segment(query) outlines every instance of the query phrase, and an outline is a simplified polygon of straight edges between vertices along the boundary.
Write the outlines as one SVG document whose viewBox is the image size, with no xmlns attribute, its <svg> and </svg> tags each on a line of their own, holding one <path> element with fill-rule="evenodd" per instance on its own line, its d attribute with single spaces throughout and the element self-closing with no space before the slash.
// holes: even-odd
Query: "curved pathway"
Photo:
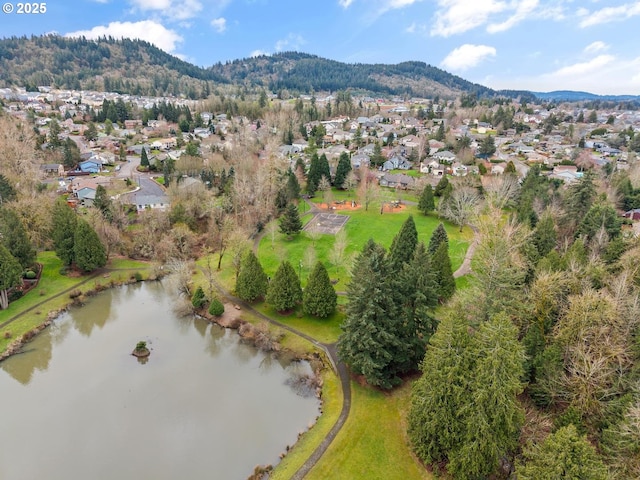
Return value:
<svg viewBox="0 0 640 480">
<path fill-rule="evenodd" d="M 331 364 L 332 369 L 338 376 L 340 380 L 343 394 L 343 404 L 339 417 L 327 435 L 310 456 L 291 478 L 293 480 L 300 480 L 304 478 L 315 465 L 325 452 L 345 423 L 349 414 L 351 405 L 351 389 L 349 373 L 346 366 L 338 357 L 335 343 L 327 344 L 318 341 L 314 338 L 292 327 L 271 318 L 254 308 L 248 303 L 234 296 L 222 287 L 218 282 L 214 280 L 214 285 L 221 295 L 226 298 L 229 302 L 240 306 L 245 310 L 250 312 L 261 319 L 271 324 L 288 331 L 305 339 L 324 351 Z"/>
<path fill-rule="evenodd" d="M 471 263 L 472 258 L 478 245 L 479 241 L 478 229 L 473 225 L 469 225 L 473 231 L 474 235 L 472 242 L 469 246 L 466 253 L 463 261 L 459 268 L 453 273 L 454 279 L 468 274 L 472 272 Z"/>
</svg>

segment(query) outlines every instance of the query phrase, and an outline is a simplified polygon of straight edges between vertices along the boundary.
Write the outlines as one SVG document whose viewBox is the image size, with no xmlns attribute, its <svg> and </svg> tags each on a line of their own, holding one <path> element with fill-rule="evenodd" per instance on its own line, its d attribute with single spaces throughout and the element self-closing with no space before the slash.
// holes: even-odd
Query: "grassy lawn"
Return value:
<svg viewBox="0 0 640 480">
<path fill-rule="evenodd" d="M 317 259 L 324 263 L 331 279 L 337 282 L 334 287 L 339 291 L 345 291 L 350 277 L 348 270 L 349 258 L 358 254 L 370 237 L 388 248 L 409 214 L 413 215 L 420 241 L 428 242 L 433 231 L 442 220 L 432 215 L 424 216 L 413 205 L 400 212 L 380 214 L 378 209 L 346 211 L 340 213 L 350 217 L 344 228 L 348 239 L 344 260 L 341 265 L 332 264 L 330 258 L 335 240 L 334 235 L 320 235 L 315 239 L 304 231 L 290 240 L 278 232 L 273 234 L 267 233 L 261 240 L 258 251 L 258 256 L 267 275 L 273 276 L 282 259 L 290 261 L 300 276 L 303 287 L 311 270 L 310 259 Z M 449 237 L 450 253 L 453 270 L 457 269 L 461 264 L 473 234 L 470 228 L 465 228 L 461 233 L 457 226 L 444 222 Z"/>
<path fill-rule="evenodd" d="M 57 295 L 69 289 L 78 288 L 81 292 L 86 292 L 100 286 L 123 282 L 130 278 L 135 272 L 140 272 L 143 277 L 147 276 L 143 269 L 148 268 L 148 264 L 127 259 L 111 259 L 106 268 L 115 269 L 106 276 L 95 276 L 87 275 L 76 277 L 72 277 L 61 275 L 62 262 L 56 257 L 54 252 L 41 252 L 38 256 L 38 261 L 43 264 L 43 271 L 39 284 L 23 297 L 11 303 L 8 309 L 0 311 L 0 324 L 32 308 L 33 310 L 24 314 L 0 330 L 0 352 L 4 351 L 10 343 L 23 334 L 31 330 L 45 321 L 47 314 L 51 311 L 61 309 L 68 305 L 71 301 L 68 294 Z M 8 331 L 11 338 L 4 338 Z M 37 308 L 33 308 L 42 302 Z"/>
<path fill-rule="evenodd" d="M 342 332 L 340 326 L 344 318 L 344 313 L 338 308 L 334 314 L 327 318 L 321 319 L 303 314 L 301 307 L 289 315 L 281 315 L 268 305 L 264 303 L 253 305 L 257 310 L 273 319 L 291 327 L 310 336 L 323 343 L 332 343 L 337 341 L 338 337 Z"/>
<path fill-rule="evenodd" d="M 345 425 L 327 451 L 306 478 L 310 480 L 337 479 L 395 479 L 399 480 L 428 479 L 433 478 L 413 457 L 407 445 L 405 416 L 410 402 L 410 383 L 406 384 L 390 393 L 384 393 L 352 382 L 352 401 L 351 412 Z"/>
</svg>

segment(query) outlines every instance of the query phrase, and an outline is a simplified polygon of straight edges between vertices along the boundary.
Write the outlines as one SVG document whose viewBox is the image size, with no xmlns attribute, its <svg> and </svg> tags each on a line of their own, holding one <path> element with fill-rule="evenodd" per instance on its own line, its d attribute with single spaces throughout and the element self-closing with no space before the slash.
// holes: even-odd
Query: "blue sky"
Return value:
<svg viewBox="0 0 640 480">
<path fill-rule="evenodd" d="M 84 35 L 89 38 L 106 35 L 144 39 L 173 54 L 201 66 L 261 54 L 271 54 L 280 51 L 297 50 L 349 63 L 396 63 L 408 60 L 423 61 L 489 87 L 547 91 L 564 89 L 588 91 L 601 94 L 640 94 L 640 0 L 286 0 L 50 0 L 43 14 L 0 13 L 0 36 L 41 34 L 55 32 L 61 35 Z M 14 10 L 18 2 L 11 1 Z"/>
</svg>

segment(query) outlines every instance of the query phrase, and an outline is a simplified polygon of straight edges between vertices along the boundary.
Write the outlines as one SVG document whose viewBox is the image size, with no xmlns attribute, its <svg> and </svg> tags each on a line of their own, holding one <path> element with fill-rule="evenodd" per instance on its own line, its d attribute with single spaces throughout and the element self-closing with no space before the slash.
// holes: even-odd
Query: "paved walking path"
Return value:
<svg viewBox="0 0 640 480">
<path fill-rule="evenodd" d="M 320 444 L 300 468 L 296 472 L 292 477 L 292 480 L 299 480 L 303 479 L 319 460 L 340 431 L 347 419 L 350 411 L 351 403 L 351 389 L 349 373 L 346 366 L 338 357 L 335 343 L 328 344 L 320 342 L 308 335 L 290 326 L 273 319 L 253 308 L 253 306 L 242 300 L 232 295 L 219 284 L 218 282 L 214 281 L 214 285 L 219 292 L 224 297 L 230 302 L 239 306 L 271 324 L 275 325 L 299 336 L 309 341 L 319 348 L 323 350 L 331 363 L 331 367 L 340 379 L 343 395 L 343 403 L 341 412 L 335 424 Z"/>
</svg>

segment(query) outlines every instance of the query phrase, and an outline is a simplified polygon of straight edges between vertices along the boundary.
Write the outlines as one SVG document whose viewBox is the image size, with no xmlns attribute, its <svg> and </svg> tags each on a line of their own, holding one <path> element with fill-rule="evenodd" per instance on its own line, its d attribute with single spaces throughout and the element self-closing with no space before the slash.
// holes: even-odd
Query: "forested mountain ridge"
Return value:
<svg viewBox="0 0 640 480">
<path fill-rule="evenodd" d="M 285 52 L 219 63 L 207 68 L 198 67 L 169 54 L 145 41 L 107 37 L 97 40 L 46 35 L 27 37 L 13 37 L 0 39 L 0 87 L 18 86 L 33 90 L 38 86 L 47 85 L 65 89 L 109 91 L 148 96 L 183 95 L 193 99 L 207 97 L 216 84 L 232 84 L 250 87 L 264 87 L 276 92 L 286 89 L 293 93 L 331 92 L 350 89 L 377 95 L 392 95 L 453 98 L 463 94 L 481 97 L 521 97 L 528 100 L 534 97 L 527 91 L 497 91 L 469 81 L 423 62 L 409 61 L 396 64 L 349 64 L 298 52 Z"/>
<path fill-rule="evenodd" d="M 243 83 L 251 85 L 263 85 L 273 91 L 284 89 L 305 93 L 316 91 L 332 91 L 350 89 L 357 89 L 374 93 L 390 95 L 435 96 L 454 97 L 463 93 L 486 97 L 527 95 L 529 92 L 498 92 L 487 87 L 473 83 L 423 62 L 409 61 L 396 64 L 349 64 L 298 52 L 283 52 L 268 56 L 264 55 L 213 65 L 211 71 L 233 83 Z"/>
<path fill-rule="evenodd" d="M 207 97 L 214 83 L 226 83 L 225 79 L 210 71 L 191 64 L 167 53 L 147 42 L 139 40 L 106 38 L 95 41 L 84 38 L 68 38 L 55 35 L 44 36 L 0 38 L 0 87 L 21 86 L 33 91 L 37 86 L 46 85 L 62 88 L 111 91 L 130 94 L 155 96 L 184 94 L 191 99 Z"/>
</svg>

